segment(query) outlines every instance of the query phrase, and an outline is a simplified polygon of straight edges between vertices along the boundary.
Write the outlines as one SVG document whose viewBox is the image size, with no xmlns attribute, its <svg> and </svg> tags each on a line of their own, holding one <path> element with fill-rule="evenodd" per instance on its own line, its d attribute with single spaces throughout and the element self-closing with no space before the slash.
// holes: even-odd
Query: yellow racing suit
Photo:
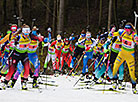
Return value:
<svg viewBox="0 0 138 102">
<path fill-rule="evenodd" d="M 113 36 L 121 36 L 122 40 L 122 44 L 121 51 L 119 52 L 114 64 L 113 69 L 113 75 L 114 77 L 117 72 L 121 64 L 122 64 L 125 60 L 128 66 L 131 79 L 132 83 L 132 88 L 135 88 L 136 84 L 135 69 L 135 64 L 134 51 L 135 53 L 134 48 L 136 43 L 137 44 L 138 42 L 137 37 L 138 37 L 136 33 L 134 32 L 133 32 L 129 34 L 127 34 L 125 30 L 121 33 L 117 32 L 113 33 Z"/>
</svg>

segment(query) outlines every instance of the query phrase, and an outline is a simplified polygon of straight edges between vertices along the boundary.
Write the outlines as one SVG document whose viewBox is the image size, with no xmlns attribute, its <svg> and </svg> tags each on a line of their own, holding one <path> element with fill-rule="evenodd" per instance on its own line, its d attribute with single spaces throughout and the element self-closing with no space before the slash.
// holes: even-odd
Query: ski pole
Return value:
<svg viewBox="0 0 138 102">
<path fill-rule="evenodd" d="M 92 62 L 88 68 L 89 69 L 94 63 L 98 58 L 97 56 L 96 59 L 92 61 Z"/>
<path fill-rule="evenodd" d="M 105 81 L 106 83 L 106 78 L 107 72 L 109 68 L 110 60 L 111 52 L 110 50 L 107 63 L 107 67 L 105 73 Z M 104 85 L 103 93 L 104 95 L 105 87 L 105 82 Z"/>
<path fill-rule="evenodd" d="M 138 15 L 137 16 L 136 11 L 134 11 L 135 19 L 135 23 L 134 26 L 136 30 L 137 19 Z"/>
<path fill-rule="evenodd" d="M 105 81 L 106 83 L 106 78 L 107 72 L 109 68 L 110 61 L 111 53 L 111 49 L 108 51 L 110 51 L 109 54 L 107 63 L 107 67 L 105 73 Z M 105 87 L 105 82 L 104 85 L 103 93 L 104 95 Z M 111 47 L 112 45 L 112 39 L 111 41 Z"/>
<path fill-rule="evenodd" d="M 83 76 L 81 76 L 75 83 L 73 86 L 74 88 L 76 85 Z"/>
<path fill-rule="evenodd" d="M 83 54 L 80 58 L 74 70 L 75 72 L 78 67 L 84 55 L 84 52 Z"/>
<path fill-rule="evenodd" d="M 98 68 L 102 61 L 104 57 L 104 53 L 98 64 L 95 68 L 96 70 Z"/>
<path fill-rule="evenodd" d="M 82 59 L 84 54 L 80 57 L 80 58 L 76 64 L 75 68 L 71 68 L 73 69 L 67 74 L 66 79 L 67 77 L 67 76 L 71 74 L 73 70 L 76 70 L 79 65 L 79 63 L 80 63 Z"/>
<path fill-rule="evenodd" d="M 49 68 L 46 68 L 46 83 L 45 87 L 47 90 L 47 69 Z"/>
</svg>

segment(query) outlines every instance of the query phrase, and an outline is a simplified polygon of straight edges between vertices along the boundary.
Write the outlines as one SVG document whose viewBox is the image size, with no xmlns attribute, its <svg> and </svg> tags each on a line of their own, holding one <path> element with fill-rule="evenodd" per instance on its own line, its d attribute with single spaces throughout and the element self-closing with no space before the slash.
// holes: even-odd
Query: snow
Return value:
<svg viewBox="0 0 138 102">
<path fill-rule="evenodd" d="M 74 88 L 83 87 L 85 86 L 79 86 L 80 82 L 74 87 L 73 86 L 79 77 L 67 77 L 67 79 L 65 75 L 63 76 L 56 77 L 52 76 L 48 76 L 47 80 L 49 84 L 50 83 L 55 85 L 59 85 L 56 87 L 57 86 L 40 85 L 41 89 L 31 89 L 31 84 L 28 84 L 29 91 L 22 91 L 20 87 L 20 77 L 18 80 L 14 88 L 13 89 L 1 90 L 0 93 L 0 102 L 129 102 L 134 101 L 132 102 L 137 102 L 138 98 L 138 95 L 136 95 L 132 94 L 131 89 L 130 87 L 128 87 L 127 87 L 126 93 L 127 94 L 115 92 L 109 91 L 98 91 L 96 90 L 104 89 L 104 86 L 102 85 L 96 85 L 91 88 L 93 89 L 83 89 L 77 90 Z M 106 85 L 105 88 L 111 87 L 110 85 Z M 128 86 L 129 86 L 132 84 L 128 83 L 127 82 Z M 46 78 L 43 78 L 44 81 Z M 29 80 L 31 80 L 30 78 Z M 55 80 L 55 84 L 54 82 Z"/>
</svg>

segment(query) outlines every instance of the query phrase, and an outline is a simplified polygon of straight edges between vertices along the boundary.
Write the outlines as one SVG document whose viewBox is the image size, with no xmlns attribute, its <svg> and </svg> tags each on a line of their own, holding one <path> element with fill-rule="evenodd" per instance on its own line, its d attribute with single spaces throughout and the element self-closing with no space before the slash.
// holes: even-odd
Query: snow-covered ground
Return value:
<svg viewBox="0 0 138 102">
<path fill-rule="evenodd" d="M 1 90 L 0 93 L 0 102 L 138 102 L 138 95 L 136 95 L 132 94 L 130 86 L 132 84 L 128 83 L 127 82 L 127 86 L 126 91 L 122 92 L 104 91 L 103 92 L 104 86 L 104 85 L 96 85 L 92 87 L 90 88 L 92 89 L 79 89 L 77 88 L 85 87 L 82 82 L 81 84 L 80 81 L 74 88 L 73 86 L 75 82 L 76 82 L 79 77 L 70 77 L 62 76 L 56 77 L 52 76 L 48 76 L 47 81 L 48 83 L 53 85 L 55 86 L 44 85 L 40 85 L 40 88 L 42 89 L 31 89 L 31 84 L 28 84 L 29 90 L 27 91 L 22 91 L 20 87 L 21 87 L 20 82 L 20 77 L 18 80 L 14 88 L 13 89 Z M 105 85 L 105 90 L 112 86 L 110 85 Z M 41 78 L 44 80 L 47 79 L 45 78 Z M 42 81 L 44 82 L 46 81 Z"/>
</svg>

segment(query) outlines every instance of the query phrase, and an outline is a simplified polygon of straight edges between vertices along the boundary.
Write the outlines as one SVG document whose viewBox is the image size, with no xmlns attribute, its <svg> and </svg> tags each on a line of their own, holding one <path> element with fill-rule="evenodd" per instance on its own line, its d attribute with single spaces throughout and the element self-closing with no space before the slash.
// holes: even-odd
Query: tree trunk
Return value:
<svg viewBox="0 0 138 102">
<path fill-rule="evenodd" d="M 99 24 L 98 22 L 99 28 L 101 27 L 101 23 L 102 13 L 102 0 L 100 0 L 100 5 L 99 18 Z"/>
<path fill-rule="evenodd" d="M 87 0 L 87 25 L 89 25 L 89 0 Z"/>
<path fill-rule="evenodd" d="M 98 6 L 97 3 L 98 5 L 98 0 L 94 0 L 95 2 L 94 1 L 95 6 L 95 10 Z"/>
<path fill-rule="evenodd" d="M 7 14 L 6 10 L 7 6 L 6 8 L 7 2 L 7 0 L 3 0 L 3 8 L 2 13 L 3 17 L 2 21 L 4 25 L 5 24 L 7 19 Z"/>
<path fill-rule="evenodd" d="M 64 0 L 60 0 L 59 11 L 58 21 L 57 28 L 57 33 L 62 33 L 64 24 Z"/>
<path fill-rule="evenodd" d="M 131 15 L 134 15 L 134 11 L 138 12 L 137 11 L 137 9 L 136 0 L 132 0 L 132 4 Z M 135 22 L 135 16 L 132 16 L 131 19 L 132 21 L 130 22 Z"/>
<path fill-rule="evenodd" d="M 13 2 L 13 7 L 14 5 L 13 9 L 14 11 L 14 15 L 17 15 L 17 1 L 15 0 Z"/>
<path fill-rule="evenodd" d="M 132 8 L 135 12 L 137 8 L 136 4 L 136 0 L 132 0 Z"/>
<path fill-rule="evenodd" d="M 22 0 L 19 0 L 19 15 L 18 22 L 18 26 L 21 27 L 21 23 L 20 20 L 22 17 Z"/>
<path fill-rule="evenodd" d="M 110 30 L 111 20 L 112 8 L 112 0 L 109 0 L 109 5 L 108 18 L 108 32 Z"/>
<path fill-rule="evenodd" d="M 50 25 L 49 22 L 49 12 L 47 8 L 46 9 L 46 20 L 45 18 L 46 22 L 46 25 L 49 26 Z M 46 0 L 47 7 L 50 8 L 49 5 L 50 7 L 50 0 Z M 56 0 L 54 0 L 54 1 L 55 1 Z"/>
<path fill-rule="evenodd" d="M 118 26 L 117 13 L 117 0 L 113 0 L 113 4 L 114 12 L 114 16 L 115 24 L 118 30 Z"/>
<path fill-rule="evenodd" d="M 56 29 L 56 19 L 57 11 L 56 13 L 57 5 L 57 0 L 54 0 L 54 4 L 53 13 L 53 22 L 52 26 L 53 30 L 53 35 L 51 36 L 56 37 L 55 35 Z"/>
<path fill-rule="evenodd" d="M 34 1 L 30 0 L 29 3 L 29 17 L 32 22 L 32 5 L 33 3 L 32 2 Z"/>
</svg>

